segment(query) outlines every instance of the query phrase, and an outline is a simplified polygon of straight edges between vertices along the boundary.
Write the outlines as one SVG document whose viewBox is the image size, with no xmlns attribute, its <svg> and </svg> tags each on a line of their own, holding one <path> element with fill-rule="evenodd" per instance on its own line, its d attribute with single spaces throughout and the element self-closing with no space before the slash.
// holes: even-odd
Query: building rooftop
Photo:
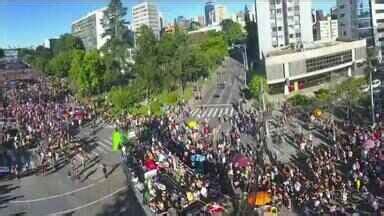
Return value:
<svg viewBox="0 0 384 216">
<path fill-rule="evenodd" d="M 294 47 L 290 46 L 282 48 L 277 48 L 271 51 L 266 54 L 266 57 L 278 56 L 288 54 L 298 53 L 310 50 L 318 49 L 326 47 L 330 47 L 342 44 L 346 44 L 353 41 L 349 41 L 345 40 L 343 41 L 340 40 L 336 41 L 318 41 L 307 43 L 303 43 L 302 46 L 298 47 Z"/>
</svg>

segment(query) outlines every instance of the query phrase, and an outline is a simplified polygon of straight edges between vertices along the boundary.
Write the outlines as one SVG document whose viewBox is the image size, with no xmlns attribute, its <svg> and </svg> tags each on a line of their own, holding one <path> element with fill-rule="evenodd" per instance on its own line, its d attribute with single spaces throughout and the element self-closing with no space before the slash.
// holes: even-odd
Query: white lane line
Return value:
<svg viewBox="0 0 384 216">
<path fill-rule="evenodd" d="M 205 118 L 208 113 L 209 110 L 205 110 L 201 112 L 203 113 L 200 114 L 200 119 L 201 119 Z"/>
<path fill-rule="evenodd" d="M 221 117 L 223 109 L 219 109 L 217 115 L 219 117 Z"/>
<path fill-rule="evenodd" d="M 53 195 L 51 196 L 34 199 L 28 200 L 22 200 L 10 201 L 10 203 L 17 204 L 29 203 L 43 201 L 57 198 L 65 196 L 79 192 L 95 186 L 100 183 L 104 182 L 107 179 L 102 179 L 97 182 L 98 183 L 93 183 L 83 187 L 76 189 L 72 191 L 66 192 L 61 194 Z"/>
<path fill-rule="evenodd" d="M 234 109 L 232 107 L 230 110 L 230 116 L 233 116 Z"/>
<path fill-rule="evenodd" d="M 116 194 L 123 191 L 127 189 L 128 186 L 124 186 L 109 194 L 96 200 L 83 205 L 81 205 L 75 208 L 69 209 L 62 211 L 49 214 L 50 215 L 60 215 L 67 214 L 71 212 L 77 211 L 77 210 L 85 208 L 93 205 L 97 203 L 105 200 L 110 198 Z"/>
<path fill-rule="evenodd" d="M 221 108 L 215 108 L 215 110 L 214 112 L 213 110 L 212 117 L 216 117 L 217 111 L 221 110 L 219 109 Z"/>
<path fill-rule="evenodd" d="M 211 114 L 213 113 L 214 109 L 209 109 L 208 115 L 207 116 L 208 118 L 212 117 Z"/>
<path fill-rule="evenodd" d="M 100 139 L 99 142 L 98 142 L 100 146 L 107 150 L 110 150 L 112 145 L 112 142 L 105 139 Z"/>
<path fill-rule="evenodd" d="M 223 115 L 228 115 L 229 112 L 227 111 L 229 111 L 228 108 L 224 108 L 223 111 Z"/>
<path fill-rule="evenodd" d="M 200 114 L 200 109 L 196 109 L 194 113 L 191 115 L 194 117 L 198 117 Z"/>
</svg>

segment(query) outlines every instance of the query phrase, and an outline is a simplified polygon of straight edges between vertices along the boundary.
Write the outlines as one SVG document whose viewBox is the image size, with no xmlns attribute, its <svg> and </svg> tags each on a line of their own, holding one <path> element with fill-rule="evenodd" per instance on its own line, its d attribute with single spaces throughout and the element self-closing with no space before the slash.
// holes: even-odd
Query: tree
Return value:
<svg viewBox="0 0 384 216">
<path fill-rule="evenodd" d="M 123 41 L 123 35 L 125 34 L 127 27 L 126 29 L 124 18 L 127 12 L 126 13 L 127 8 L 123 7 L 122 2 L 119 0 L 111 0 L 109 4 L 107 9 L 105 10 L 103 19 L 102 20 L 102 24 L 105 29 L 105 34 L 104 32 L 103 37 L 109 37 L 110 40 L 114 40 Z"/>
<path fill-rule="evenodd" d="M 72 84 L 72 87 L 79 92 L 80 92 L 80 88 L 81 84 L 80 76 L 82 68 L 83 62 L 84 57 L 85 53 L 84 51 L 77 50 L 72 53 L 73 56 L 72 57 L 71 66 L 69 72 L 69 78 Z"/>
<path fill-rule="evenodd" d="M 238 23 L 233 22 L 231 19 L 224 19 L 221 24 L 225 39 L 227 41 L 228 45 L 231 45 L 237 42 L 239 42 L 243 40 L 245 35 L 244 34 L 242 31 L 242 28 L 240 24 Z"/>
<path fill-rule="evenodd" d="M 80 59 L 74 58 L 74 67 L 71 71 L 71 75 L 77 73 L 77 82 L 80 94 L 84 95 L 88 95 L 100 93 L 101 88 L 102 89 L 104 73 L 105 73 L 105 66 L 98 52 L 96 51 L 92 51 L 85 54 L 81 62 L 78 62 Z M 82 64 L 78 67 L 78 63 Z M 80 58 L 80 54 L 79 57 Z"/>
<path fill-rule="evenodd" d="M 56 56 L 63 52 L 68 52 L 74 50 L 83 50 L 85 49 L 83 43 L 80 38 L 79 38 L 67 33 L 60 36 L 60 37 L 53 45 L 53 47 L 51 47 L 53 55 Z"/>
<path fill-rule="evenodd" d="M 5 56 L 4 51 L 4 50 L 0 48 L 0 58 L 3 58 Z"/>
<path fill-rule="evenodd" d="M 107 39 L 107 41 L 102 48 L 102 51 L 105 56 L 105 60 L 107 72 L 107 74 L 112 75 L 107 77 L 109 85 L 112 85 L 116 80 L 120 78 L 119 73 L 127 73 L 131 71 L 131 65 L 127 63 L 128 55 L 128 48 L 132 47 L 132 35 L 129 31 L 125 24 L 124 18 L 127 12 L 126 13 L 127 8 L 125 8 L 120 0 L 111 0 L 107 8 L 104 13 L 104 16 L 101 23 L 106 30 L 102 36 Z M 128 76 L 133 77 L 129 73 Z"/>
<path fill-rule="evenodd" d="M 48 74 L 57 76 L 58 77 L 67 77 L 68 75 L 69 70 L 71 69 L 71 65 L 73 54 L 74 51 L 65 51 L 67 52 L 62 52 L 57 55 L 54 57 L 49 61 L 47 70 Z"/>
<path fill-rule="evenodd" d="M 188 31 L 194 31 L 199 29 L 200 27 L 201 29 L 201 24 L 199 22 L 193 21 L 192 21 L 189 26 L 188 29 Z"/>
<path fill-rule="evenodd" d="M 245 9 L 245 20 L 246 24 L 245 28 L 247 33 L 247 37 L 246 39 L 248 60 L 251 67 L 252 69 L 253 65 L 253 62 L 255 62 L 259 61 L 259 53 L 258 34 L 258 30 L 256 21 L 252 18 L 250 16 L 249 11 L 246 6 Z"/>
<path fill-rule="evenodd" d="M 268 85 L 266 79 L 262 76 L 258 75 L 254 75 L 249 85 L 249 89 L 253 97 L 260 101 L 261 97 L 261 94 L 264 92 L 262 91 L 267 92 L 268 90 Z"/>
</svg>

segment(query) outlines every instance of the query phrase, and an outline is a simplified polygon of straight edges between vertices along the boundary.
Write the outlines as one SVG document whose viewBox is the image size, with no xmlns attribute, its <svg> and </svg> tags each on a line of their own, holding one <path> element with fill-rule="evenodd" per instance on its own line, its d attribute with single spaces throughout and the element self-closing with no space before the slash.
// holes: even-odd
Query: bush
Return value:
<svg viewBox="0 0 384 216">
<path fill-rule="evenodd" d="M 316 99 L 322 102 L 325 102 L 330 100 L 331 98 L 331 91 L 328 89 L 324 89 L 322 88 L 314 92 L 315 96 Z"/>
<path fill-rule="evenodd" d="M 313 104 L 313 99 L 307 96 L 299 94 L 297 94 L 293 96 L 288 99 L 288 101 L 291 105 L 296 106 L 308 106 L 312 104 Z"/>
</svg>

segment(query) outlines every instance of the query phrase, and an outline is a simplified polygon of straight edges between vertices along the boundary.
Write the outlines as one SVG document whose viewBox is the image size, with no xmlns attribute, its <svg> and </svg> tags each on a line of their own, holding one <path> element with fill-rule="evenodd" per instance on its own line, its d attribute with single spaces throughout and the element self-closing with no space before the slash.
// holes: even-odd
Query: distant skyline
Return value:
<svg viewBox="0 0 384 216">
<path fill-rule="evenodd" d="M 0 47 L 4 48 L 13 47 L 27 47 L 41 45 L 46 39 L 60 36 L 61 34 L 70 33 L 72 22 L 84 16 L 88 13 L 99 8 L 107 6 L 110 0 L 11 0 L 0 0 Z M 169 22 L 178 16 L 183 16 L 189 18 L 196 16 L 203 15 L 205 0 L 151 0 L 155 2 L 166 21 Z M 229 13 L 232 14 L 244 9 L 245 5 L 249 7 L 254 4 L 255 0 L 217 0 L 216 3 L 225 5 Z M 329 13 L 330 8 L 336 5 L 336 0 L 312 0 L 312 9 L 323 9 L 325 13 Z M 127 7 L 127 20 L 131 21 L 131 7 L 143 0 L 122 0 L 124 6 Z"/>
</svg>

